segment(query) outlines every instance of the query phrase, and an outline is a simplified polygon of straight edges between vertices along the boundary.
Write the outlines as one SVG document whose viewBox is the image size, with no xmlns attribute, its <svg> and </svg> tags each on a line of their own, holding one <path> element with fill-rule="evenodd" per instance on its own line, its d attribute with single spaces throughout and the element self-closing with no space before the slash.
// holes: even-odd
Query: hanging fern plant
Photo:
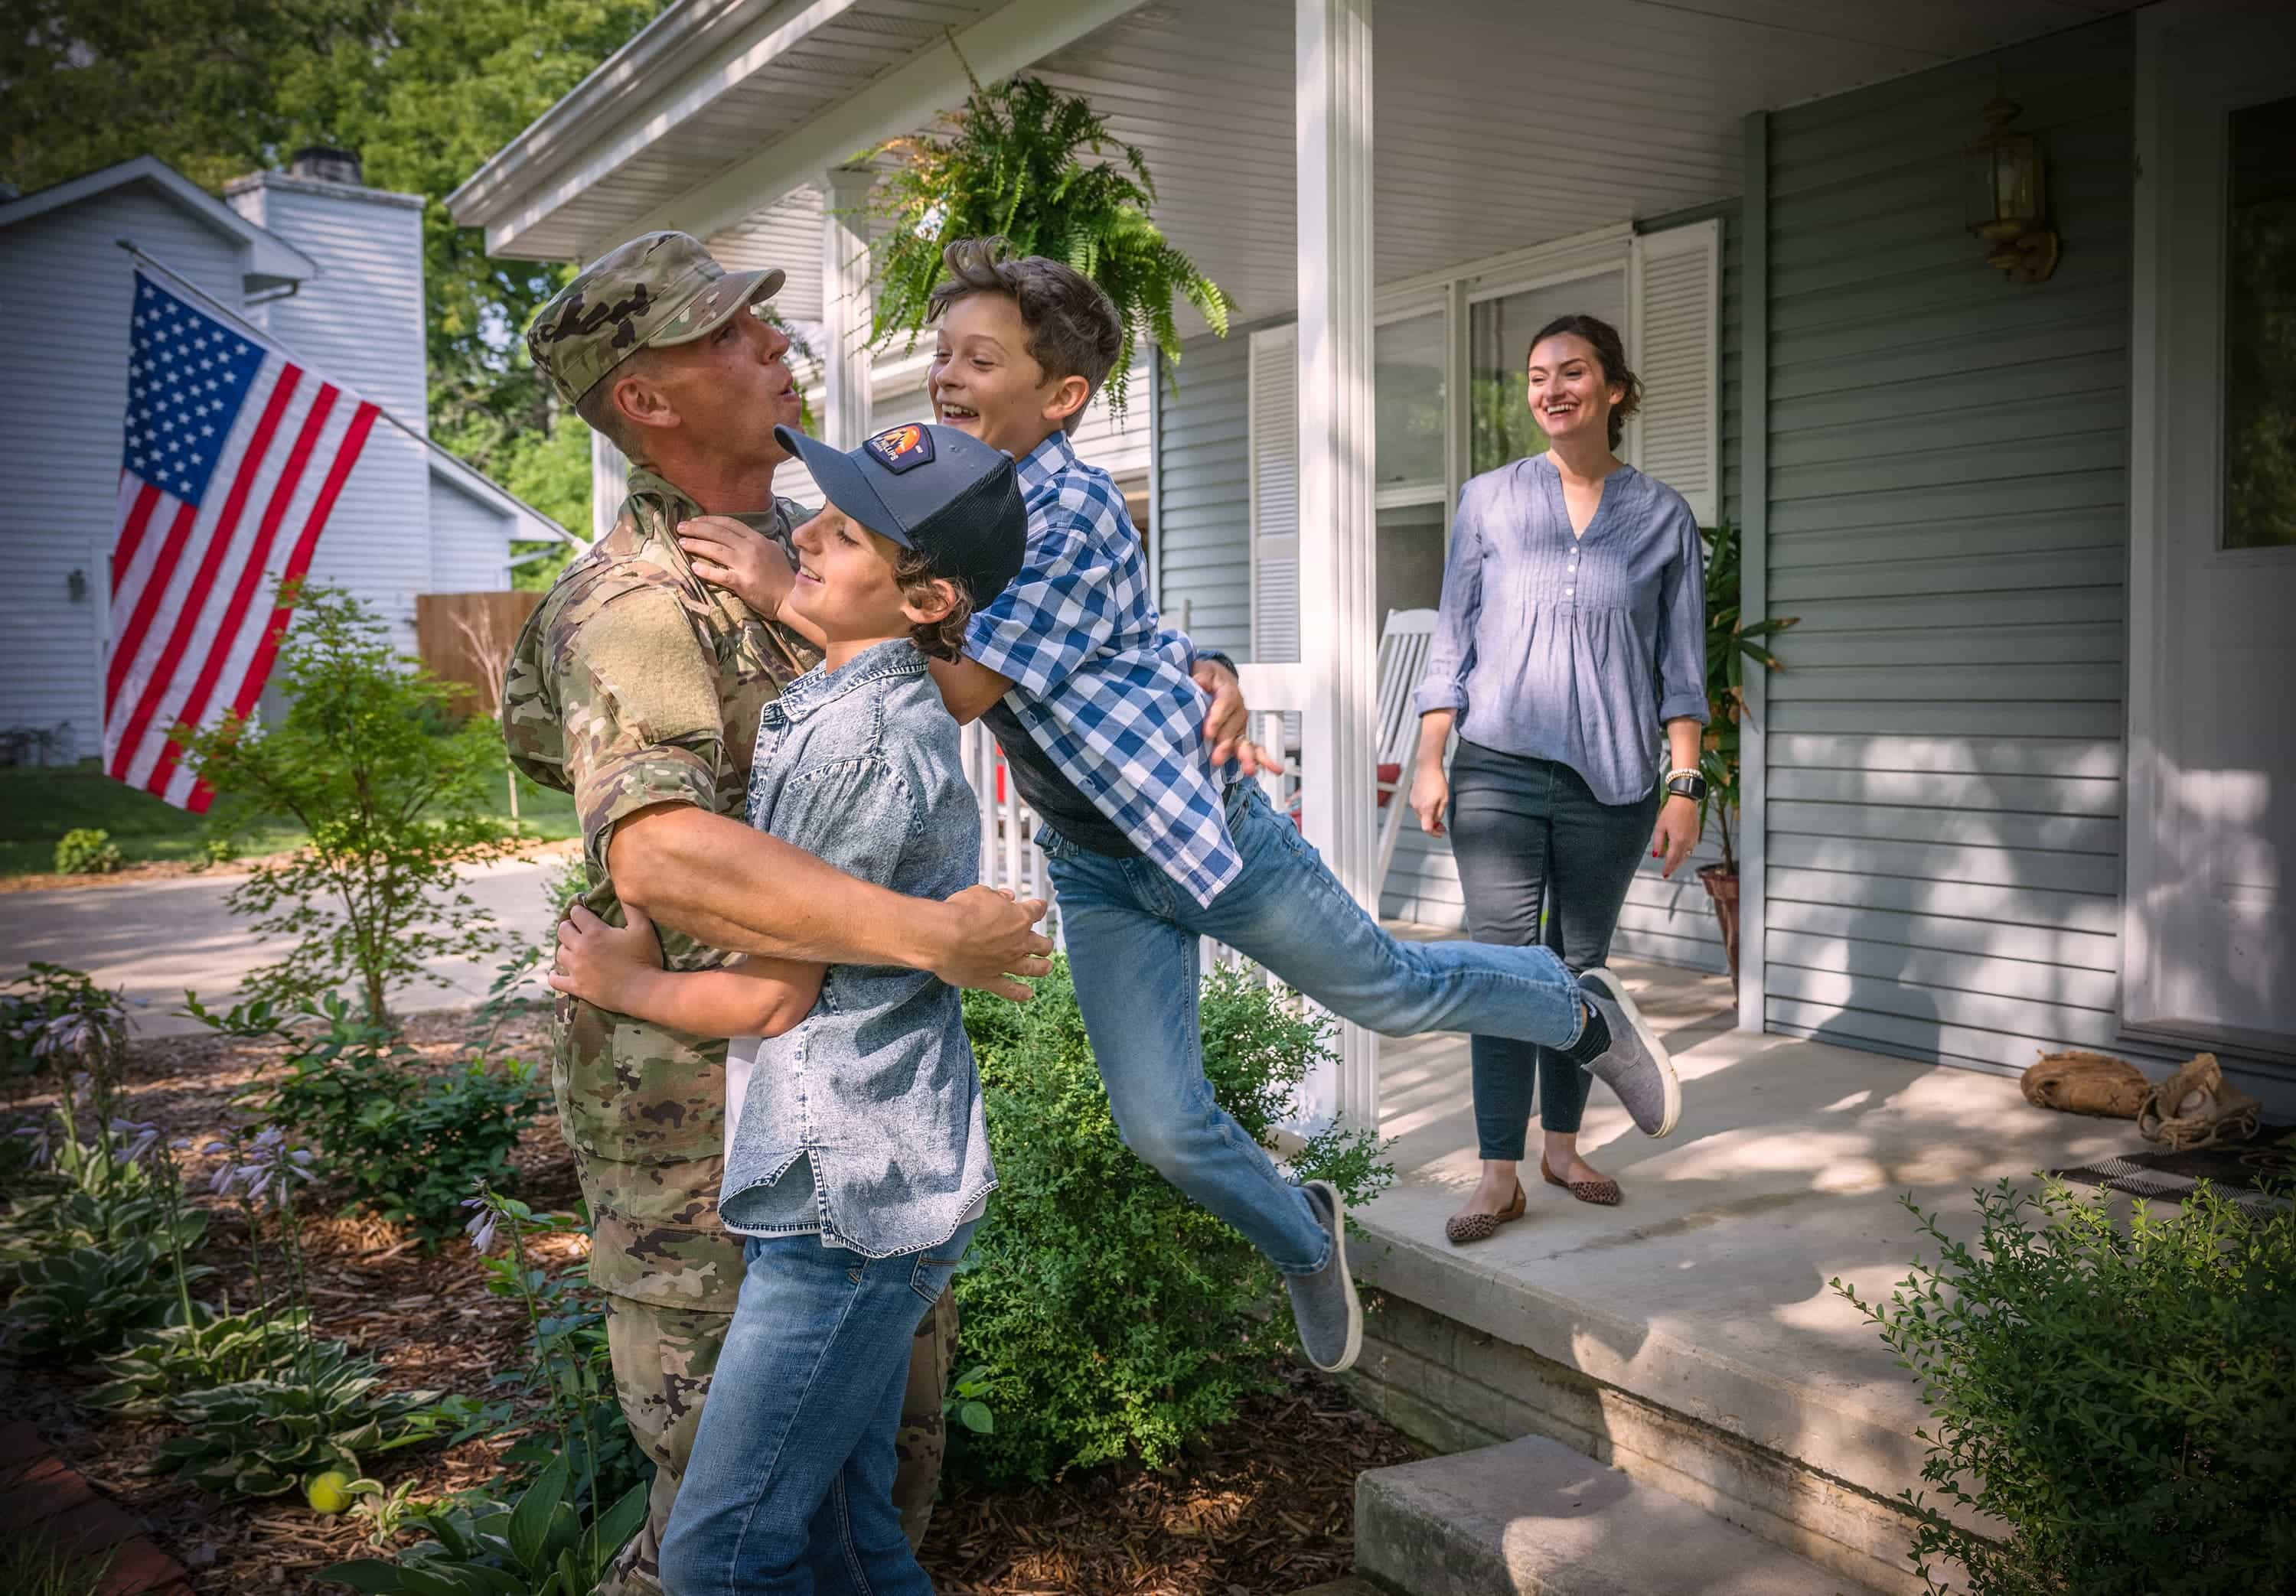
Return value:
<svg viewBox="0 0 2296 1596">
<path fill-rule="evenodd" d="M 1112 413 L 1123 414 L 1133 348 L 1150 338 L 1168 364 L 1181 356 L 1173 306 L 1178 297 L 1195 306 L 1216 335 L 1226 336 L 1232 306 L 1225 293 L 1166 239 L 1148 216 L 1156 194 L 1141 151 L 1113 138 L 1103 119 L 1082 97 L 1065 95 L 1036 78 L 1021 76 L 983 88 L 977 80 L 949 135 L 893 139 L 879 148 L 898 162 L 873 189 L 867 211 L 882 225 L 871 255 L 876 286 L 872 348 L 905 339 L 910 348 L 927 323 L 930 296 L 943 274 L 942 249 L 959 238 L 1002 236 L 1017 256 L 1037 255 L 1062 261 L 1097 282 L 1112 302 L 1124 327 L 1123 346 L 1104 389 Z"/>
</svg>

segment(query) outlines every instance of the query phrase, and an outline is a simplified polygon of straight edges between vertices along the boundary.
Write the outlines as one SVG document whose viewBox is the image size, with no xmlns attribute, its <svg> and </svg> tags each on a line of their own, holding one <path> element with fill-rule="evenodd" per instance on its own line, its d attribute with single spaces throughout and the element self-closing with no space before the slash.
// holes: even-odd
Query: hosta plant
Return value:
<svg viewBox="0 0 2296 1596">
<path fill-rule="evenodd" d="M 509 1506 L 483 1502 L 434 1510 L 423 1520 L 433 1537 L 402 1552 L 395 1563 L 366 1559 L 320 1569 L 319 1579 L 336 1581 L 368 1596 L 589 1596 L 619 1550 L 645 1519 L 647 1487 L 636 1486 L 586 1526 L 575 1500 L 573 1475 L 565 1457 L 554 1460 Z"/>
<path fill-rule="evenodd" d="M 138 1238 L 111 1249 L 82 1244 L 23 1262 L 18 1272 L 14 1291 L 3 1317 L 12 1355 L 22 1360 L 76 1362 L 123 1343 L 133 1331 L 161 1326 L 176 1299 L 176 1281 L 168 1267 L 166 1251 L 152 1240 Z M 194 1280 L 213 1272 L 204 1265 L 186 1265 L 184 1277 Z"/>
<path fill-rule="evenodd" d="M 309 1340 L 288 1371 L 180 1394 L 169 1405 L 171 1413 L 190 1433 L 162 1441 L 156 1449 L 155 1469 L 177 1473 L 206 1490 L 231 1497 L 272 1497 L 299 1487 L 308 1477 L 332 1469 L 355 1478 L 363 1474 L 362 1459 L 434 1438 L 431 1428 L 412 1421 L 412 1414 L 437 1402 L 437 1392 L 392 1392 L 382 1387 L 382 1371 L 369 1359 L 349 1355 L 340 1341 Z"/>
<path fill-rule="evenodd" d="M 194 1305 L 193 1322 L 171 1323 L 145 1335 L 136 1345 L 103 1361 L 108 1381 L 89 1394 L 90 1403 L 139 1418 L 166 1417 L 176 1400 L 189 1393 L 265 1378 L 291 1378 L 312 1345 L 308 1313 L 292 1307 L 233 1314 L 202 1302 Z"/>
</svg>

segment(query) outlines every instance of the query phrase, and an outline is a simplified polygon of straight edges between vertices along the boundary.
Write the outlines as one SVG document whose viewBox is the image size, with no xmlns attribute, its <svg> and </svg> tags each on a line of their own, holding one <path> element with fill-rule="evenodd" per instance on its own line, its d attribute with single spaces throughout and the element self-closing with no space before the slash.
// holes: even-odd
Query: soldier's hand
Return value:
<svg viewBox="0 0 2296 1596">
<path fill-rule="evenodd" d="M 1048 909 L 1044 900 L 1014 900 L 1010 893 L 976 885 L 947 899 L 948 925 L 943 936 L 943 948 L 930 971 L 952 986 L 987 991 L 1016 1002 L 1029 1002 L 1034 993 L 1019 978 L 1047 974 L 1054 944 L 1033 929 Z"/>
<path fill-rule="evenodd" d="M 575 904 L 558 927 L 556 962 L 547 978 L 552 987 L 616 1012 L 627 1011 L 626 985 L 630 978 L 660 970 L 660 938 L 649 919 L 638 909 L 625 904 L 626 927 L 615 928 L 581 904 Z"/>
<path fill-rule="evenodd" d="M 1193 681 L 1209 697 L 1203 731 L 1214 770 L 1223 767 L 1232 757 L 1239 761 L 1241 774 L 1248 779 L 1264 773 L 1280 774 L 1285 770 L 1281 757 L 1249 739 L 1250 716 L 1238 677 L 1219 661 L 1205 659 L 1197 660 L 1193 672 Z"/>
<path fill-rule="evenodd" d="M 793 582 L 794 572 L 783 550 L 771 538 L 729 516 L 704 516 L 678 524 L 678 540 L 701 579 L 732 592 L 762 617 L 775 619 Z"/>
</svg>

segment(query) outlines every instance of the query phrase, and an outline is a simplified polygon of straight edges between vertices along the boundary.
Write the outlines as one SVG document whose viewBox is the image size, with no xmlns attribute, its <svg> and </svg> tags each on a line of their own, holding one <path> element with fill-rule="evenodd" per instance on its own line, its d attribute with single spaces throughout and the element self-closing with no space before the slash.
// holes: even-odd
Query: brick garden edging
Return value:
<svg viewBox="0 0 2296 1596">
<path fill-rule="evenodd" d="M 0 1537 L 54 1545 L 89 1556 L 111 1552 L 112 1559 L 101 1596 L 193 1596 L 186 1569 L 144 1537 L 143 1526 L 53 1453 L 28 1421 L 0 1425 Z"/>
</svg>

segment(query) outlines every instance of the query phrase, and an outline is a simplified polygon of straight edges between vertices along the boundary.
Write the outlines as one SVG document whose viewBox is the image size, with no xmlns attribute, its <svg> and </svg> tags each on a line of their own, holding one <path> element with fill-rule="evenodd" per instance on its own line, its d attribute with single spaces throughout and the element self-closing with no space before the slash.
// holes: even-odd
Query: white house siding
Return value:
<svg viewBox="0 0 2296 1596">
<path fill-rule="evenodd" d="M 1160 610 L 1171 624 L 1185 626 L 1200 647 L 1221 650 L 1242 661 L 1251 658 L 1249 473 L 1249 333 L 1241 329 L 1224 340 L 1207 335 L 1186 342 L 1176 368 L 1177 386 L 1155 395 L 1159 445 L 1156 526 L 1153 530 Z M 1144 382 L 1135 405 L 1148 401 Z"/>
<path fill-rule="evenodd" d="M 241 302 L 242 241 L 196 218 L 155 186 L 133 183 L 15 224 L 0 235 L 0 307 L 9 315 L 11 334 L 0 342 L 0 391 L 11 396 L 9 425 L 0 430 L 0 474 L 9 485 L 0 520 L 9 579 L 0 585 L 0 728 L 70 724 L 78 757 L 101 752 L 101 659 L 127 389 L 134 263 L 113 241 L 124 236 L 229 305 Z M 72 599 L 69 586 L 73 571 L 85 573 L 85 596 Z"/>
<path fill-rule="evenodd" d="M 492 505 L 463 490 L 442 472 L 432 472 L 430 483 L 430 511 L 431 535 L 430 585 L 424 591 L 435 593 L 493 592 L 509 589 L 508 542 L 512 530 L 511 518 Z"/>
<path fill-rule="evenodd" d="M 2131 29 L 2117 20 L 1774 115 L 1768 134 L 1768 609 L 1801 620 L 1779 643 L 1790 668 L 1768 684 L 1766 1020 L 1769 1029 L 2006 1070 L 2030 1064 L 2038 1047 L 2114 1045 L 2120 863 L 2133 129 Z M 2043 147 L 2062 264 L 2046 284 L 2005 282 L 1963 229 L 1959 156 L 1997 91 L 2020 102 Z"/>
<path fill-rule="evenodd" d="M 349 386 L 412 426 L 426 426 L 427 404 L 420 201 L 409 197 L 266 174 L 232 185 L 228 199 L 242 215 L 312 256 L 322 270 L 293 296 L 257 307 L 251 316 L 318 374 Z M 313 580 L 340 584 L 374 608 L 390 625 L 397 647 L 414 647 L 414 597 L 419 593 L 451 590 L 434 577 L 431 536 L 426 520 L 430 496 L 429 460 L 423 446 L 387 423 L 376 424 L 320 539 L 310 569 Z"/>
</svg>

